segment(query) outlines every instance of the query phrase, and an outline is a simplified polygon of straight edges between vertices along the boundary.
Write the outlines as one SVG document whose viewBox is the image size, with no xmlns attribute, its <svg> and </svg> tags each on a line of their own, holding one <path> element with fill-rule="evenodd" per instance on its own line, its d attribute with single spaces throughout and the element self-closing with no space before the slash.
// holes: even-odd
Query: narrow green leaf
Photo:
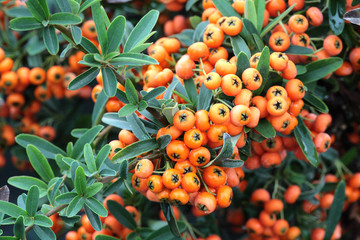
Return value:
<svg viewBox="0 0 360 240">
<path fill-rule="evenodd" d="M 43 153 L 46 158 L 55 159 L 56 154 L 66 155 L 66 153 L 61 149 L 50 142 L 44 139 L 34 135 L 28 134 L 20 134 L 16 136 L 15 141 L 21 146 L 25 148 L 30 144 L 34 145 L 37 148 Z"/>
<path fill-rule="evenodd" d="M 108 42 L 105 24 L 104 20 L 102 17 L 102 12 L 100 2 L 96 2 L 91 6 L 92 14 L 95 24 L 97 35 L 98 40 L 100 44 L 101 48 L 104 53 L 107 53 L 108 46 Z"/>
<path fill-rule="evenodd" d="M 61 204 L 69 204 L 77 195 L 78 197 L 77 193 L 73 192 L 66 192 L 68 193 L 64 193 L 60 195 L 55 198 L 55 202 L 60 205 Z"/>
<path fill-rule="evenodd" d="M 13 7 L 7 10 L 5 14 L 10 17 L 14 18 L 27 17 L 32 17 L 32 15 L 30 11 L 24 6 L 19 6 L 17 7 Z"/>
<path fill-rule="evenodd" d="M 83 168 L 79 166 L 76 171 L 75 175 L 74 184 L 76 192 L 80 195 L 83 195 L 85 193 L 87 185 L 86 181 L 86 177 Z"/>
<path fill-rule="evenodd" d="M 30 217 L 34 217 L 37 211 L 39 199 L 39 188 L 36 186 L 32 186 L 28 192 L 26 200 L 26 210 Z"/>
<path fill-rule="evenodd" d="M 156 10 L 151 10 L 143 17 L 141 19 L 133 29 L 130 34 L 126 42 L 124 47 L 124 51 L 125 53 L 130 51 L 131 49 L 135 47 L 151 32 L 157 21 L 159 14 L 160 13 Z"/>
<path fill-rule="evenodd" d="M 125 117 L 133 113 L 137 110 L 138 106 L 133 104 L 128 104 L 124 106 L 118 111 L 119 118 L 120 117 Z"/>
<path fill-rule="evenodd" d="M 205 22 L 200 22 L 195 29 L 193 37 L 193 41 L 195 42 L 199 42 L 203 40 L 203 36 L 207 26 L 208 26 L 209 22 L 207 21 L 203 21 Z"/>
<path fill-rule="evenodd" d="M 121 66 L 129 65 L 130 66 L 139 66 L 155 64 L 155 65 L 159 64 L 156 59 L 153 58 L 147 55 L 140 53 L 133 53 L 127 52 L 129 53 L 123 53 L 116 57 L 110 60 L 110 63 L 116 67 Z"/>
<path fill-rule="evenodd" d="M 12 30 L 17 31 L 28 31 L 37 29 L 42 28 L 42 24 L 37 20 L 33 17 L 19 17 L 21 18 L 16 18 L 11 20 L 9 25 Z"/>
<path fill-rule="evenodd" d="M 71 8 L 69 3 L 68 0 L 56 0 L 56 2 L 58 6 L 62 12 L 69 12 L 69 13 L 71 12 Z"/>
<path fill-rule="evenodd" d="M 48 217 L 47 216 L 38 214 L 34 216 L 34 224 L 42 227 L 52 227 L 53 225 L 53 224 L 52 220 Z"/>
<path fill-rule="evenodd" d="M 188 2 L 187 0 L 185 7 L 186 11 L 188 11 L 192 8 L 195 3 L 199 1 L 200 0 L 189 0 Z"/>
<path fill-rule="evenodd" d="M 187 94 L 191 102 L 190 102 L 194 107 L 196 106 L 198 102 L 197 93 L 196 87 L 193 79 L 191 78 L 192 79 L 184 80 L 184 86 Z"/>
<path fill-rule="evenodd" d="M 315 61 L 310 63 L 306 65 L 306 69 L 307 69 L 306 73 L 301 75 L 297 76 L 298 79 L 302 80 L 303 83 L 306 84 L 316 81 L 324 77 L 338 69 L 341 65 L 342 65 L 343 61 L 341 58 L 337 57 L 331 57 L 329 58 Z"/>
<path fill-rule="evenodd" d="M 26 150 L 29 160 L 31 164 L 34 169 L 45 182 L 49 182 L 51 179 L 55 177 L 50 165 L 47 160 L 41 152 L 33 145 L 27 145 Z"/>
<path fill-rule="evenodd" d="M 293 5 L 288 8 L 282 13 L 268 24 L 263 30 L 260 35 L 261 39 L 262 38 L 269 32 L 284 18 L 291 12 L 295 5 L 294 3 Z"/>
<path fill-rule="evenodd" d="M 346 182 L 343 180 L 338 183 L 338 184 L 335 191 L 334 198 L 333 202 L 330 208 L 326 222 L 326 231 L 324 239 L 326 240 L 330 240 L 333 233 L 337 224 L 338 224 L 342 214 L 343 208 L 346 199 L 345 192 Z"/>
<path fill-rule="evenodd" d="M 220 152 L 216 157 L 203 167 L 204 168 L 209 166 L 213 164 L 217 164 L 231 157 L 234 147 L 235 144 L 233 144 L 231 136 L 227 133 L 224 133 L 223 136 L 223 147 L 222 147 Z"/>
<path fill-rule="evenodd" d="M 42 20 L 47 20 L 48 14 L 46 14 L 41 6 L 41 4 L 39 0 L 29 0 L 25 2 L 28 9 L 36 19 L 40 22 L 44 21 Z"/>
<path fill-rule="evenodd" d="M 24 220 L 23 216 L 19 216 L 16 220 L 16 221 L 14 225 L 14 236 L 18 238 L 19 239 L 25 239 L 25 229 Z"/>
<path fill-rule="evenodd" d="M 240 160 L 229 159 L 225 159 L 218 163 L 217 165 L 219 166 L 229 168 L 233 168 L 242 167 L 244 165 L 244 161 Z"/>
<path fill-rule="evenodd" d="M 102 68 L 101 70 L 103 78 L 103 85 L 105 94 L 109 97 L 114 97 L 117 89 L 117 82 L 116 77 L 114 73 L 111 68 Z"/>
<path fill-rule="evenodd" d="M 92 149 L 89 143 L 86 143 L 84 147 L 84 156 L 86 164 L 89 169 L 90 173 L 91 171 L 92 173 L 97 171 L 97 169 L 96 165 L 95 160 Z"/>
<path fill-rule="evenodd" d="M 297 55 L 303 55 L 314 54 L 314 51 L 312 49 L 305 47 L 294 45 L 290 45 L 290 46 L 285 52 L 286 54 Z"/>
<path fill-rule="evenodd" d="M 56 240 L 56 236 L 54 232 L 50 228 L 38 226 L 34 226 L 33 231 L 34 229 L 35 234 L 40 238 L 38 239 Z"/>
<path fill-rule="evenodd" d="M 204 84 L 202 84 L 200 88 L 197 107 L 198 112 L 200 110 L 206 110 L 208 111 L 209 109 L 212 97 L 212 92 L 210 89 L 206 88 Z"/>
<path fill-rule="evenodd" d="M 243 38 L 239 36 L 234 36 L 236 37 L 230 37 L 232 46 L 235 56 L 237 56 L 240 52 L 244 52 L 248 57 L 250 60 L 251 54 L 251 53 L 249 49 L 247 44 Z"/>
<path fill-rule="evenodd" d="M 245 52 L 241 51 L 237 56 L 236 67 L 237 65 L 237 70 L 236 74 L 237 76 L 241 76 L 243 71 L 246 69 L 251 67 L 250 64 L 249 59 Z"/>
<path fill-rule="evenodd" d="M 255 25 L 257 29 L 258 32 L 260 33 L 262 29 L 264 19 L 265 5 L 265 0 L 256 0 L 254 1 L 255 5 L 257 14 L 257 24 Z"/>
<path fill-rule="evenodd" d="M 309 105 L 313 107 L 317 110 L 323 113 L 328 113 L 329 111 L 328 107 L 323 101 L 313 94 L 307 91 L 305 94 L 304 101 L 307 105 Z"/>
<path fill-rule="evenodd" d="M 99 192 L 101 190 L 103 186 L 103 184 L 99 182 L 95 183 L 87 187 L 85 191 L 85 196 L 83 197 L 88 198 L 89 198 L 93 196 Z"/>
<path fill-rule="evenodd" d="M 74 26 L 72 24 L 71 28 L 71 32 L 74 40 L 77 45 L 81 43 L 82 39 L 82 32 L 80 27 Z"/>
<path fill-rule="evenodd" d="M 116 202 L 111 200 L 108 200 L 107 202 L 107 206 L 109 210 L 110 213 L 124 226 L 132 230 L 134 230 L 136 227 L 137 226 L 135 221 L 133 217 L 123 206 Z"/>
<path fill-rule="evenodd" d="M 166 88 L 162 86 L 160 87 L 158 87 L 152 90 L 144 95 L 143 98 L 144 101 L 149 101 L 155 98 L 160 95 L 167 90 L 166 89 Z"/>
<path fill-rule="evenodd" d="M 118 240 L 118 238 L 112 237 L 113 236 L 101 235 L 97 235 L 95 238 L 95 240 Z"/>
<path fill-rule="evenodd" d="M 94 80 L 100 71 L 100 69 L 96 67 L 93 67 L 91 68 L 79 75 L 74 79 L 71 81 L 68 87 L 71 90 L 76 90 L 87 85 Z"/>
<path fill-rule="evenodd" d="M 137 92 L 131 80 L 130 79 L 126 79 L 125 86 L 125 90 L 126 96 L 128 100 L 131 104 L 137 105 L 139 102 L 139 101 L 138 97 Z"/>
<path fill-rule="evenodd" d="M 120 163 L 125 160 L 129 160 L 137 156 L 155 149 L 159 147 L 159 146 L 155 138 L 150 138 L 152 139 L 141 140 L 143 141 L 138 141 L 125 147 L 115 154 L 111 160 L 114 163 Z"/>
<path fill-rule="evenodd" d="M 94 4 L 101 1 L 102 0 L 88 0 L 84 1 L 81 5 L 80 10 L 79 8 L 79 13 L 83 12 L 85 10 L 90 7 Z"/>
<path fill-rule="evenodd" d="M 107 210 L 102 203 L 101 203 L 96 199 L 94 197 L 90 197 L 90 198 L 85 199 L 85 205 L 95 213 L 102 217 L 106 217 L 108 214 Z"/>
<path fill-rule="evenodd" d="M 257 26 L 257 13 L 255 7 L 254 1 L 252 0 L 246 0 L 245 6 L 244 17 L 250 21 L 255 26 Z"/>
<path fill-rule="evenodd" d="M 275 129 L 274 128 L 271 124 L 267 119 L 263 118 L 262 120 L 261 118 L 258 124 L 255 128 L 256 131 L 260 133 L 259 134 L 266 138 L 271 138 L 275 137 L 276 133 Z"/>
<path fill-rule="evenodd" d="M 108 53 L 116 51 L 118 51 L 124 35 L 125 33 L 126 20 L 124 16 L 117 16 L 111 23 L 107 31 L 107 37 L 109 42 L 108 49 Z"/>
<path fill-rule="evenodd" d="M 85 200 L 78 195 L 75 197 L 74 197 L 67 208 L 67 212 L 66 212 L 68 217 L 70 217 L 74 216 L 80 211 L 83 206 Z"/>
<path fill-rule="evenodd" d="M 40 6 L 44 13 L 46 17 L 46 19 L 48 18 L 50 14 L 49 9 L 47 3 L 47 1 L 45 0 L 39 0 Z"/>
<path fill-rule="evenodd" d="M 104 162 L 108 157 L 109 154 L 111 150 L 111 146 L 109 144 L 105 144 L 107 145 L 104 145 L 98 153 L 96 157 L 96 161 L 95 159 L 97 169 L 100 169 Z"/>
<path fill-rule="evenodd" d="M 260 57 L 259 61 L 257 65 L 257 69 L 260 73 L 263 79 L 263 81 L 262 85 L 258 89 L 253 92 L 254 95 L 259 95 L 263 90 L 268 80 L 270 63 L 270 51 L 268 47 L 266 46 L 263 50 Z"/>
<path fill-rule="evenodd" d="M 302 119 L 298 118 L 298 124 L 296 128 L 294 130 L 294 134 L 297 141 L 303 153 L 311 164 L 316 167 L 317 167 L 319 163 L 317 151 L 316 152 L 315 146 L 312 140 L 309 129 L 307 128 Z"/>
<path fill-rule="evenodd" d="M 87 143 L 91 144 L 100 131 L 104 128 L 103 127 L 102 125 L 97 125 L 86 131 L 76 142 L 74 146 L 73 151 L 71 157 L 75 159 L 79 159 L 83 154 L 83 150 L 84 150 L 83 146 Z"/>
<path fill-rule="evenodd" d="M 1 212 L 11 217 L 15 217 L 16 218 L 20 216 L 28 216 L 28 213 L 23 209 L 12 203 L 5 201 L 0 200 L 0 206 Z"/>
<path fill-rule="evenodd" d="M 144 239 L 149 240 L 153 240 L 172 239 L 176 238 L 172 232 L 171 233 L 171 229 L 169 226 L 165 226 L 158 229 L 154 231 L 151 231 L 151 234 L 150 234 Z M 180 222 L 180 221 L 176 224 L 178 224 L 179 232 L 181 233 L 185 231 L 186 230 L 186 226 L 184 222 Z"/>
<path fill-rule="evenodd" d="M 235 10 L 228 1 L 218 0 L 213 0 L 213 2 L 216 7 L 221 13 L 224 16 L 228 17 L 235 16 L 239 18 L 241 18 L 241 17 Z"/>
<path fill-rule="evenodd" d="M 91 41 L 84 37 L 83 36 L 80 44 L 88 53 L 100 53 L 99 50 Z"/>
<path fill-rule="evenodd" d="M 42 197 L 46 195 L 46 191 L 47 187 L 46 183 L 45 183 L 41 180 L 37 178 L 29 176 L 13 176 L 8 179 L 8 183 L 13 186 L 20 189 L 28 191 L 32 186 L 36 186 L 39 187 L 40 193 L 40 197 Z"/>
<path fill-rule="evenodd" d="M 161 202 L 160 205 L 162 211 L 164 215 L 170 229 L 172 233 L 175 237 L 180 237 L 180 231 L 176 220 L 174 215 L 172 206 L 169 203 Z"/>
<path fill-rule="evenodd" d="M 100 219 L 98 215 L 91 210 L 87 205 L 84 206 L 85 214 L 87 215 L 92 227 L 97 231 L 100 231 L 102 228 L 102 224 Z"/>
<path fill-rule="evenodd" d="M 265 46 L 262 40 L 258 34 L 252 34 L 252 36 L 255 42 L 256 48 L 257 46 L 258 51 L 262 51 Z"/>
<path fill-rule="evenodd" d="M 51 26 L 47 26 L 49 27 L 45 27 L 43 31 L 43 35 L 44 43 L 46 47 L 50 54 L 55 55 L 58 53 L 59 49 L 59 41 L 57 36 L 55 27 Z"/>
<path fill-rule="evenodd" d="M 58 13 L 52 14 L 49 21 L 49 24 L 68 25 L 74 24 L 78 24 L 82 22 L 82 19 L 79 17 L 71 13 L 64 12 L 60 12 Z M 81 37 L 77 37 L 78 41 L 77 44 L 81 41 Z"/>
<path fill-rule="evenodd" d="M 105 106 L 109 98 L 104 92 L 105 91 L 101 91 L 99 95 L 98 96 L 93 109 L 92 116 L 92 126 L 94 126 L 100 122 L 100 119 L 105 111 Z"/>
</svg>

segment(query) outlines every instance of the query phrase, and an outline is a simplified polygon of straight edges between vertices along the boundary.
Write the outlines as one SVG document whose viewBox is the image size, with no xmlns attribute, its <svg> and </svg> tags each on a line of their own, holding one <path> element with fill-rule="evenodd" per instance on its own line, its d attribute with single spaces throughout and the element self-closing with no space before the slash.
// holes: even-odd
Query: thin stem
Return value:
<svg viewBox="0 0 360 240">
<path fill-rule="evenodd" d="M 272 194 L 272 198 L 276 198 L 276 195 L 278 191 L 279 184 L 279 180 L 277 179 L 275 179 L 274 190 Z"/>
<path fill-rule="evenodd" d="M 114 126 L 110 126 L 110 125 L 108 126 L 101 131 L 96 138 L 93 143 L 95 146 L 99 143 L 102 138 L 110 132 L 113 127 Z"/>
<path fill-rule="evenodd" d="M 217 98 L 216 100 L 222 103 L 228 107 L 230 109 L 234 108 L 227 103 L 221 99 Z"/>
<path fill-rule="evenodd" d="M 215 196 L 215 194 L 209 190 L 207 185 L 204 181 L 202 177 L 202 175 L 199 169 L 200 168 L 196 168 L 198 173 L 198 175 L 207 192 Z"/>
</svg>

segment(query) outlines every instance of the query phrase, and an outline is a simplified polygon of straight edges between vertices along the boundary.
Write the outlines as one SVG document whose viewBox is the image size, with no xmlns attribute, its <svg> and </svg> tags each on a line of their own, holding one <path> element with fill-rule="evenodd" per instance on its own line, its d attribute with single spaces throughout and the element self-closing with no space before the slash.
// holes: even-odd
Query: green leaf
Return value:
<svg viewBox="0 0 360 240">
<path fill-rule="evenodd" d="M 33 17 L 19 17 L 21 18 L 16 18 L 11 20 L 9 25 L 12 30 L 17 31 L 26 31 L 33 30 L 37 29 L 42 28 L 42 24 Z"/>
<path fill-rule="evenodd" d="M 82 37 L 82 32 L 80 27 L 75 26 L 71 26 L 71 32 L 74 40 L 77 45 L 81 43 Z"/>
<path fill-rule="evenodd" d="M 262 51 L 259 61 L 257 65 L 257 69 L 260 73 L 263 79 L 263 83 L 262 84 L 258 89 L 253 92 L 254 95 L 259 95 L 263 90 L 268 80 L 270 63 L 270 51 L 268 47 L 266 46 Z"/>
<path fill-rule="evenodd" d="M 129 102 L 126 96 L 126 93 L 123 91 L 119 89 L 117 89 L 116 95 L 115 95 L 117 99 L 118 99 L 125 104 L 129 104 Z"/>
<path fill-rule="evenodd" d="M 69 204 L 69 205 L 66 212 L 68 217 L 70 217 L 74 216 L 80 211 L 83 206 L 84 202 L 84 199 L 78 195 L 74 197 Z"/>
<path fill-rule="evenodd" d="M 200 0 L 188 0 L 186 3 L 185 7 L 186 11 L 188 11 L 192 8 L 195 3 L 199 1 Z"/>
<path fill-rule="evenodd" d="M 128 52 L 142 42 L 143 39 L 148 35 L 149 35 L 156 23 L 159 15 L 159 12 L 156 10 L 151 10 L 143 17 L 140 20 L 131 32 L 125 44 L 124 49 L 124 53 Z"/>
<path fill-rule="evenodd" d="M 64 193 L 60 195 L 55 198 L 55 202 L 58 204 L 69 204 L 77 195 L 78 197 L 77 193 L 73 192 L 66 192 L 68 193 Z"/>
<path fill-rule="evenodd" d="M 208 26 L 209 22 L 210 21 L 203 21 L 205 22 L 200 22 L 195 29 L 193 37 L 193 42 L 199 42 L 203 40 L 203 36 L 207 26 Z"/>
<path fill-rule="evenodd" d="M 242 167 L 244 165 L 244 161 L 240 160 L 230 159 L 226 159 L 222 160 L 220 163 L 216 164 L 221 167 L 232 168 Z"/>
<path fill-rule="evenodd" d="M 124 35 L 125 33 L 126 20 L 124 16 L 117 16 L 111 23 L 107 31 L 107 37 L 109 42 L 108 49 L 108 53 L 115 52 L 113 51 L 118 51 Z"/>
<path fill-rule="evenodd" d="M 34 229 L 35 234 L 40 238 L 38 239 L 55 240 L 56 240 L 56 236 L 54 232 L 50 228 L 38 226 L 34 226 L 33 231 Z"/>
<path fill-rule="evenodd" d="M 23 216 L 19 216 L 16 220 L 15 224 L 14 225 L 14 236 L 15 236 L 20 239 L 25 239 L 25 229 L 24 220 Z"/>
<path fill-rule="evenodd" d="M 58 53 L 59 49 L 59 41 L 57 36 L 55 27 L 51 26 L 47 26 L 49 27 L 45 27 L 43 31 L 43 35 L 44 43 L 46 47 L 50 54 L 55 55 Z"/>
<path fill-rule="evenodd" d="M 184 85 L 185 89 L 190 101 L 192 102 L 190 102 L 194 107 L 196 106 L 198 102 L 197 93 L 196 87 L 193 79 L 191 78 L 192 79 L 184 80 Z"/>
<path fill-rule="evenodd" d="M 246 0 L 245 6 L 244 17 L 250 21 L 255 26 L 257 26 L 257 13 L 255 7 L 254 1 L 252 0 Z M 262 24 L 261 25 L 262 27 Z"/>
<path fill-rule="evenodd" d="M 29 176 L 13 176 L 8 179 L 8 183 L 13 186 L 20 189 L 28 191 L 32 186 L 36 186 L 39 187 L 40 193 L 40 197 L 42 197 L 46 195 L 47 185 L 41 180 L 37 178 Z"/>
<path fill-rule="evenodd" d="M 326 222 L 326 231 L 324 239 L 326 240 L 330 240 L 331 237 L 334 231 L 337 224 L 338 224 L 342 214 L 344 204 L 346 199 L 345 192 L 346 183 L 342 179 L 338 184 L 335 191 L 334 198 L 333 202 L 330 208 Z"/>
<path fill-rule="evenodd" d="M 357 147 L 353 147 L 347 151 L 341 158 L 341 162 L 347 166 L 348 165 L 352 162 L 353 162 L 354 158 L 355 160 L 358 154 L 358 152 L 356 148 Z"/>
<path fill-rule="evenodd" d="M 84 210 L 85 210 L 85 214 L 87 215 L 92 227 L 97 231 L 100 231 L 102 228 L 102 224 L 100 219 L 98 215 L 92 211 L 89 207 L 85 205 Z"/>
<path fill-rule="evenodd" d="M 104 162 L 108 157 L 109 154 L 111 150 L 111 146 L 109 144 L 105 144 L 107 145 L 104 145 L 98 153 L 95 160 L 97 169 L 100 169 Z"/>
<path fill-rule="evenodd" d="M 44 9 L 42 5 L 41 7 L 41 3 L 44 3 L 44 0 L 41 0 L 41 2 L 38 0 L 29 0 L 25 2 L 28 9 L 36 19 L 40 22 L 44 21 L 42 20 L 47 20 L 47 19 L 49 15 L 48 10 L 46 11 L 48 12 L 44 12 Z"/>
<path fill-rule="evenodd" d="M 78 24 L 82 22 L 82 19 L 79 17 L 71 13 L 64 12 L 60 12 L 58 13 L 52 14 L 49 21 L 49 24 L 64 25 Z M 78 40 L 77 44 L 81 41 L 81 37 L 78 37 L 79 41 Z"/>
<path fill-rule="evenodd" d="M 123 106 L 118 112 L 119 117 L 125 117 L 133 113 L 137 110 L 138 106 L 136 105 L 130 104 L 126 104 L 128 105 Z"/>
<path fill-rule="evenodd" d="M 106 217 L 108 214 L 107 210 L 102 203 L 101 203 L 96 199 L 94 197 L 90 197 L 90 198 L 85 199 L 85 205 L 95 213 L 101 216 L 102 217 Z"/>
<path fill-rule="evenodd" d="M 254 1 L 255 5 L 257 14 L 257 24 L 255 25 L 257 30 L 259 33 L 261 32 L 264 19 L 265 5 L 265 0 L 256 0 Z"/>
<path fill-rule="evenodd" d="M 303 74 L 296 77 L 301 80 L 304 84 L 308 84 L 312 82 L 316 81 L 324 77 L 338 69 L 341 65 L 342 65 L 343 61 L 341 58 L 337 57 L 331 57 L 329 58 L 315 61 L 310 63 L 306 65 L 307 73 Z"/>
<path fill-rule="evenodd" d="M 193 38 L 194 34 L 194 30 L 192 29 L 186 29 L 181 32 L 181 33 L 173 35 L 172 35 L 169 37 L 176 38 L 180 41 L 180 42 L 186 46 L 189 46 L 194 43 Z"/>
<path fill-rule="evenodd" d="M 212 97 L 212 92 L 210 89 L 206 88 L 204 84 L 202 84 L 200 88 L 197 107 L 198 112 L 200 110 L 206 110 L 208 111 L 209 109 Z"/>
<path fill-rule="evenodd" d="M 45 0 L 39 0 L 40 6 L 44 13 L 46 17 L 47 18 L 48 18 L 50 14 L 49 9 L 47 3 L 47 1 Z"/>
<path fill-rule="evenodd" d="M 275 137 L 276 133 L 275 129 L 274 128 L 271 124 L 267 119 L 263 118 L 262 120 L 261 118 L 258 124 L 255 128 L 256 131 L 260 133 L 259 134 L 266 138 L 271 138 Z"/>
<path fill-rule="evenodd" d="M 101 71 L 103 79 L 103 85 L 105 94 L 109 97 L 114 97 L 117 89 L 117 82 L 116 77 L 114 73 L 111 68 L 102 68 Z"/>
<path fill-rule="evenodd" d="M 239 36 L 233 36 L 235 37 L 230 37 L 232 46 L 234 53 L 235 57 L 236 56 L 241 52 L 244 52 L 248 57 L 250 60 L 251 54 L 251 53 L 249 49 L 247 44 L 243 38 Z"/>
<path fill-rule="evenodd" d="M 307 128 L 302 119 L 298 118 L 298 125 L 295 127 L 294 132 L 295 137 L 303 153 L 309 161 L 313 166 L 317 167 L 319 163 L 317 151 L 316 152 L 315 146 L 312 140 L 309 129 Z"/>
<path fill-rule="evenodd" d="M 97 235 L 95 238 L 95 240 L 118 240 L 118 238 L 112 237 L 113 236 L 103 235 Z"/>
<path fill-rule="evenodd" d="M 158 229 L 155 231 L 153 231 L 144 239 L 149 240 L 155 240 L 170 239 L 174 239 L 174 236 L 169 226 L 165 226 Z M 179 232 L 181 233 L 185 231 L 186 230 L 186 226 L 184 222 L 180 222 L 179 220 L 178 224 Z"/>
<path fill-rule="evenodd" d="M 34 169 L 38 174 L 45 182 L 49 182 L 51 179 L 55 177 L 49 163 L 42 153 L 33 145 L 29 145 L 26 147 L 26 151 L 31 164 Z"/>
<path fill-rule="evenodd" d="M 241 51 L 237 56 L 237 63 L 236 61 L 237 70 L 236 74 L 237 76 L 241 76 L 244 70 L 251 67 L 250 64 L 249 59 L 245 52 Z"/>
<path fill-rule="evenodd" d="M 121 66 L 127 65 L 134 66 L 152 65 L 151 64 L 157 65 L 159 64 L 156 59 L 153 58 L 147 55 L 140 53 L 133 53 L 127 52 L 129 53 L 123 53 L 116 57 L 110 60 L 110 63 L 116 67 Z"/>
<path fill-rule="evenodd" d="M 88 0 L 84 1 L 81 5 L 80 10 L 79 8 L 79 13 L 83 12 L 85 10 L 89 7 L 90 7 L 94 4 L 101 1 L 102 0 Z"/>
<path fill-rule="evenodd" d="M 13 7 L 9 9 L 6 11 L 6 15 L 11 17 L 13 18 L 28 17 L 32 17 L 32 16 L 31 12 L 25 7 L 23 6 L 19 6 L 17 7 Z"/>
<path fill-rule="evenodd" d="M 102 51 L 102 52 L 107 53 L 108 45 L 107 33 L 106 31 L 104 19 L 102 17 L 102 12 L 100 2 L 94 3 L 91 7 L 92 14 L 96 29 L 98 41 L 99 41 Z"/>
<path fill-rule="evenodd" d="M 93 109 L 92 116 L 92 126 L 93 126 L 100 122 L 100 119 L 105 111 L 105 106 L 109 98 L 109 97 L 105 95 L 104 91 L 101 91 L 99 95 L 98 96 Z"/>
<path fill-rule="evenodd" d="M 86 143 L 84 147 L 84 157 L 86 164 L 89 169 L 90 172 L 93 173 L 97 171 L 97 169 L 96 165 L 95 160 L 92 149 L 89 143 Z"/>
<path fill-rule="evenodd" d="M 293 5 L 288 8 L 282 13 L 268 24 L 263 30 L 260 35 L 261 39 L 262 38 L 269 32 L 284 18 L 291 12 L 295 5 L 294 3 Z"/>
<path fill-rule="evenodd" d="M 71 8 L 71 13 L 75 14 L 77 15 L 79 11 L 80 7 L 80 3 L 76 0 L 68 0 Z"/>
<path fill-rule="evenodd" d="M 213 2 L 216 7 L 221 13 L 224 16 L 228 17 L 235 16 L 239 18 L 241 18 L 241 17 L 235 10 L 228 1 L 218 0 L 213 0 Z"/>
<path fill-rule="evenodd" d="M 87 143 L 91 144 L 95 138 L 103 128 L 103 126 L 101 125 L 97 125 L 86 131 L 76 142 L 73 149 L 71 157 L 75 159 L 78 159 L 83 155 L 84 145 Z"/>
<path fill-rule="evenodd" d="M 294 45 L 290 45 L 290 46 L 285 52 L 286 54 L 295 55 L 305 55 L 314 54 L 314 51 L 312 49 L 305 47 Z"/>
<path fill-rule="evenodd" d="M 323 101 L 313 94 L 307 91 L 305 94 L 304 101 L 307 105 L 309 105 L 313 107 L 317 110 L 323 113 L 328 113 L 329 111 L 328 107 L 327 106 Z"/>
<path fill-rule="evenodd" d="M 130 129 L 139 140 L 149 139 L 150 138 L 149 131 L 148 133 L 149 128 L 146 128 L 144 124 L 140 119 L 135 113 L 131 113 L 133 114 L 127 116 L 126 119 L 128 122 L 129 127 L 130 125 Z"/>
<path fill-rule="evenodd" d="M 111 160 L 114 163 L 120 163 L 125 160 L 129 160 L 137 156 L 142 154 L 153 150 L 158 148 L 159 146 L 155 138 L 150 138 L 152 139 L 148 139 L 140 141 L 134 142 L 134 143 L 127 146 L 115 154 Z"/>
<path fill-rule="evenodd" d="M 131 104 L 137 105 L 139 102 L 139 101 L 138 97 L 137 92 L 131 80 L 130 79 L 126 79 L 125 86 L 125 90 L 126 96 L 128 100 Z"/>
<path fill-rule="evenodd" d="M 36 186 L 32 186 L 28 192 L 26 199 L 26 210 L 30 217 L 34 217 L 37 211 L 39 199 L 39 188 Z"/>
<path fill-rule="evenodd" d="M 233 144 L 231 136 L 227 133 L 224 133 L 223 136 L 223 145 L 220 152 L 216 157 L 203 167 L 204 168 L 210 166 L 210 165 L 219 163 L 226 159 L 230 158 L 233 152 L 234 146 L 236 144 Z"/>
<path fill-rule="evenodd" d="M 59 7 L 62 12 L 71 12 L 71 8 L 69 3 L 68 0 L 57 0 L 56 2 L 58 7 Z"/>
<path fill-rule="evenodd" d="M 331 29 L 335 35 L 339 35 L 341 34 L 343 30 L 345 25 L 345 20 L 344 22 L 343 16 L 345 13 L 345 7 L 346 3 L 345 1 L 329 0 L 328 3 L 329 24 Z"/>
<path fill-rule="evenodd" d="M 98 183 L 95 183 L 87 187 L 85 191 L 85 196 L 83 197 L 88 198 L 89 198 L 95 195 L 96 194 L 102 189 L 103 185 L 101 182 L 96 182 Z"/>
<path fill-rule="evenodd" d="M 76 90 L 81 88 L 87 85 L 94 80 L 100 71 L 100 69 L 96 67 L 93 67 L 91 68 L 79 75 L 74 79 L 70 82 L 68 88 L 71 90 Z"/>
<path fill-rule="evenodd" d="M 69 43 L 63 50 L 60 54 L 60 59 L 63 60 L 64 60 L 65 57 L 68 52 L 72 49 L 73 45 L 72 43 Z"/>
<path fill-rule="evenodd" d="M 92 53 L 100 53 L 98 49 L 91 41 L 84 37 L 83 36 L 80 44 L 87 52 Z"/>
<path fill-rule="evenodd" d="M 166 88 L 162 86 L 160 87 L 158 87 L 152 90 L 144 95 L 143 98 L 144 101 L 149 101 L 155 98 L 160 95 L 167 90 L 166 89 Z"/>
<path fill-rule="evenodd" d="M 20 216 L 28 216 L 28 213 L 23 209 L 12 203 L 5 201 L 0 200 L 0 206 L 1 212 L 11 217 L 15 217 L 16 218 Z"/>
<path fill-rule="evenodd" d="M 171 136 L 172 135 L 166 134 L 162 136 L 160 136 L 157 140 L 159 145 L 159 149 L 165 149 L 166 147 L 171 141 L 172 140 Z"/>
<path fill-rule="evenodd" d="M 256 46 L 258 51 L 262 51 L 265 46 L 262 40 L 259 35 L 254 33 L 253 35 L 252 33 L 253 40 L 254 38 L 255 44 Z"/>
<path fill-rule="evenodd" d="M 172 233 L 175 237 L 180 237 L 180 231 L 178 226 L 174 215 L 172 206 L 169 203 L 161 202 L 160 205 L 162 211 L 164 215 L 170 229 Z"/>
<path fill-rule="evenodd" d="M 85 193 L 87 185 L 86 181 L 86 177 L 83 168 L 79 166 L 76 170 L 74 182 L 75 189 L 76 191 L 79 195 L 83 195 Z"/>
<path fill-rule="evenodd" d="M 148 106 L 147 102 L 143 100 L 141 100 L 138 105 L 137 107 L 138 111 L 142 111 L 146 109 Z"/>
<path fill-rule="evenodd" d="M 109 210 L 110 213 L 124 226 L 132 230 L 134 230 L 136 227 L 137 226 L 135 221 L 133 217 L 123 206 L 116 202 L 111 200 L 108 200 L 107 202 L 107 206 Z"/>
<path fill-rule="evenodd" d="M 53 224 L 52 220 L 48 217 L 47 216 L 38 214 L 34 216 L 34 224 L 42 227 L 52 227 L 53 225 Z"/>
</svg>

